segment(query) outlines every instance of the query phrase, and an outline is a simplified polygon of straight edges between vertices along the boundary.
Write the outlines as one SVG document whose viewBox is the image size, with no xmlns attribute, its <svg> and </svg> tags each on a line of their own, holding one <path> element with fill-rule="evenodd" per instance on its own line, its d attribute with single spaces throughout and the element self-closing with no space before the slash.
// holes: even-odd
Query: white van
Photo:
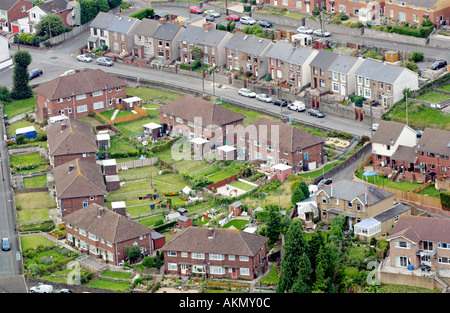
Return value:
<svg viewBox="0 0 450 313">
<path fill-rule="evenodd" d="M 50 285 L 43 284 L 39 284 L 38 286 L 31 287 L 30 289 L 30 293 L 52 293 L 53 291 L 53 287 Z"/>
<path fill-rule="evenodd" d="M 305 103 L 304 103 L 300 101 L 296 100 L 295 101 L 288 105 L 288 109 L 293 110 L 298 112 L 305 111 Z"/>
</svg>

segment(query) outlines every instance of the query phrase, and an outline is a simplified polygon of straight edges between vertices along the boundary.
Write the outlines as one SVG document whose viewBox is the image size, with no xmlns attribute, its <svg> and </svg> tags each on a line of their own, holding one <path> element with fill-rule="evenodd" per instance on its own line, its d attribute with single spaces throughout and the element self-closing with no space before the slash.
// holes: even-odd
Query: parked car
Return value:
<svg viewBox="0 0 450 313">
<path fill-rule="evenodd" d="M 423 134 L 423 130 L 418 129 L 416 130 L 415 130 L 417 134 L 417 136 L 416 134 L 417 138 L 421 138 Z"/>
<path fill-rule="evenodd" d="M 238 93 L 239 95 L 251 98 L 255 98 L 256 97 L 256 93 L 254 93 L 254 92 L 250 90 L 245 88 L 242 88 L 238 90 Z"/>
<path fill-rule="evenodd" d="M 297 32 L 303 34 L 312 34 L 313 32 L 314 31 L 310 28 L 306 26 L 301 26 L 297 28 Z"/>
<path fill-rule="evenodd" d="M 268 103 L 271 103 L 273 100 L 274 99 L 269 96 L 270 95 L 264 94 L 259 94 L 256 96 L 256 100 Z"/>
<path fill-rule="evenodd" d="M 192 6 L 191 8 L 190 6 L 190 13 L 201 14 L 203 13 L 203 10 L 200 8 L 196 6 Z"/>
<path fill-rule="evenodd" d="M 220 13 L 215 11 L 216 10 L 207 10 L 204 12 L 205 16 L 212 16 L 216 18 L 221 16 L 221 14 Z"/>
<path fill-rule="evenodd" d="M 446 66 L 447 66 L 447 61 L 443 60 L 439 60 L 430 65 L 430 69 L 433 70 L 437 70 L 442 68 Z"/>
<path fill-rule="evenodd" d="M 215 21 L 215 17 L 211 15 L 206 15 L 205 18 L 206 21 L 213 22 Z"/>
<path fill-rule="evenodd" d="M 239 16 L 235 14 L 233 14 L 226 16 L 227 21 L 228 20 L 235 21 L 239 21 L 240 19 L 240 17 Z"/>
<path fill-rule="evenodd" d="M 110 59 L 106 57 L 101 57 L 96 60 L 96 64 L 100 65 L 109 66 L 113 66 L 114 62 Z"/>
<path fill-rule="evenodd" d="M 264 28 L 269 28 L 273 27 L 273 24 L 265 20 L 260 20 L 262 21 L 258 21 L 257 24 Z"/>
<path fill-rule="evenodd" d="M 56 293 L 73 293 L 72 290 L 65 288 L 64 288 L 57 290 Z"/>
<path fill-rule="evenodd" d="M 256 22 L 256 20 L 251 17 L 247 16 L 243 16 L 245 17 L 241 17 L 240 20 L 241 23 L 247 25 L 254 25 Z"/>
<path fill-rule="evenodd" d="M 9 251 L 11 249 L 11 245 L 9 239 L 7 238 L 2 238 L 1 245 L 1 249 L 4 251 Z"/>
<path fill-rule="evenodd" d="M 322 188 L 325 185 L 329 185 L 333 182 L 332 179 L 328 178 L 325 178 L 320 181 L 319 182 L 317 185 L 318 189 Z"/>
<path fill-rule="evenodd" d="M 40 69 L 35 69 L 31 71 L 29 77 L 30 81 L 31 80 L 42 75 L 43 73 L 44 72 Z"/>
<path fill-rule="evenodd" d="M 45 284 L 40 284 L 37 286 L 31 287 L 30 290 L 31 293 L 52 293 L 53 291 L 53 286 Z"/>
<path fill-rule="evenodd" d="M 327 37 L 331 36 L 331 33 L 327 31 L 319 29 L 315 30 L 314 30 L 313 34 L 316 36 L 325 37 Z"/>
<path fill-rule="evenodd" d="M 318 109 L 310 109 L 308 112 L 309 115 L 314 116 L 320 118 L 326 117 L 325 116 L 325 114 L 321 111 Z"/>
<path fill-rule="evenodd" d="M 77 58 L 78 61 L 84 62 L 88 63 L 92 61 L 92 58 L 89 56 L 85 54 L 81 54 L 83 55 L 78 55 Z"/>
<path fill-rule="evenodd" d="M 288 102 L 286 100 L 282 99 L 276 99 L 277 100 L 273 101 L 273 104 L 279 106 L 285 107 L 288 106 Z"/>
<path fill-rule="evenodd" d="M 374 131 L 376 131 L 379 125 L 378 123 L 375 123 L 371 125 L 372 126 L 368 128 L 370 128 Z"/>
<path fill-rule="evenodd" d="M 73 69 L 71 69 L 64 72 L 64 73 L 60 75 L 61 77 L 64 76 L 68 76 L 76 73 L 77 72 Z"/>
<path fill-rule="evenodd" d="M 288 105 L 288 109 L 299 112 L 305 111 L 305 103 L 304 103 L 300 101 L 296 100 L 294 102 Z"/>
</svg>

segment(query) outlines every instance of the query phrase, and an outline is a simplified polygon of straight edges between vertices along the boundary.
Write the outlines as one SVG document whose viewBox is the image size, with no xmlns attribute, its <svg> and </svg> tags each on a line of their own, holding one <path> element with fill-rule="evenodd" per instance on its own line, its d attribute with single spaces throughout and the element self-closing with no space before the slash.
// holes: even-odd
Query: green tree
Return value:
<svg viewBox="0 0 450 313">
<path fill-rule="evenodd" d="M 320 229 L 318 230 L 312 234 L 311 238 L 312 239 L 308 241 L 308 247 L 307 252 L 309 259 L 310 259 L 312 268 L 315 268 L 316 264 L 316 259 L 319 252 L 321 248 L 324 244 L 324 240 L 322 230 L 321 232 Z"/>
<path fill-rule="evenodd" d="M 107 12 L 110 10 L 109 5 L 107 0 L 95 0 L 96 8 L 97 6 L 98 11 Z"/>
<path fill-rule="evenodd" d="M 96 17 L 98 13 L 98 9 L 95 1 L 93 0 L 78 0 L 76 6 L 75 15 L 75 19 L 81 25 L 86 23 L 92 20 Z M 77 15 L 78 12 L 78 17 Z"/>
<path fill-rule="evenodd" d="M 284 254 L 281 263 L 281 269 L 280 278 L 276 288 L 276 293 L 283 293 L 291 290 L 292 287 L 299 272 L 300 259 L 302 255 L 306 252 L 307 246 L 306 242 L 303 236 L 302 225 L 301 221 L 297 219 L 291 224 L 285 238 Z"/>
<path fill-rule="evenodd" d="M 267 223 L 266 235 L 269 239 L 269 243 L 274 243 L 278 239 L 282 229 L 282 216 L 278 209 L 279 208 L 274 205 L 270 205 L 267 207 L 269 214 L 269 219 Z"/>
<path fill-rule="evenodd" d="M 29 85 L 29 76 L 28 67 L 32 59 L 30 53 L 26 50 L 19 50 L 14 54 L 13 59 L 14 63 L 13 82 L 13 86 L 11 92 L 11 97 L 14 99 L 25 99 L 29 98 L 33 95 L 31 87 Z"/>
<path fill-rule="evenodd" d="M 311 263 L 306 253 L 303 253 L 299 261 L 299 270 L 293 284 L 291 291 L 293 293 L 309 293 L 311 290 L 310 286 L 311 282 L 311 275 L 312 271 L 311 267 Z"/>
<path fill-rule="evenodd" d="M 293 191 L 292 193 L 291 200 L 292 204 L 294 204 L 294 205 L 298 202 L 300 202 L 304 200 L 309 197 L 309 193 L 308 186 L 303 182 L 299 182 Z M 307 189 L 305 192 L 304 185 L 306 185 L 306 189 Z"/>
<path fill-rule="evenodd" d="M 6 103 L 10 103 L 12 100 L 11 94 L 9 90 L 6 86 L 0 86 L 0 102 L 6 104 Z"/>
<path fill-rule="evenodd" d="M 132 262 L 133 262 L 139 258 L 141 254 L 141 251 L 139 246 L 133 246 L 125 249 L 125 252 L 127 256 L 131 263 Z"/>
<path fill-rule="evenodd" d="M 71 28 L 65 26 L 64 22 L 60 16 L 53 14 L 49 14 L 41 18 L 40 22 L 36 26 L 36 36 L 47 38 L 56 36 L 66 32 Z"/>
</svg>

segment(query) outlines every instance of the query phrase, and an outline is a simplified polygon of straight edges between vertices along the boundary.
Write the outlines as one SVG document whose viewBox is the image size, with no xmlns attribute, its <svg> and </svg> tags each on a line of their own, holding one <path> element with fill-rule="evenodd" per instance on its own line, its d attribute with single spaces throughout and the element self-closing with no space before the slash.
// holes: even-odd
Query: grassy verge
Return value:
<svg viewBox="0 0 450 313">
<path fill-rule="evenodd" d="M 9 119 L 16 116 L 33 110 L 36 106 L 36 100 L 35 96 L 30 98 L 21 100 L 13 100 L 11 103 L 4 105 L 4 114 L 7 114 Z"/>
<path fill-rule="evenodd" d="M 445 94 L 433 91 L 430 91 L 416 98 L 416 99 L 433 103 L 439 103 L 446 100 L 450 98 L 450 96 Z"/>
</svg>

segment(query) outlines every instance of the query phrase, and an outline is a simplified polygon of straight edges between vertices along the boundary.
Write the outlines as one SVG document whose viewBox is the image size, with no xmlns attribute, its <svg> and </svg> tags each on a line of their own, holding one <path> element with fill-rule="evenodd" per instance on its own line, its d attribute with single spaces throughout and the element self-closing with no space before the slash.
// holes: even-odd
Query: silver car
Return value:
<svg viewBox="0 0 450 313">
<path fill-rule="evenodd" d="M 238 90 L 238 93 L 239 95 L 251 98 L 255 98 L 256 97 L 256 93 L 254 93 L 254 92 L 250 90 L 245 88 L 242 88 Z"/>
<path fill-rule="evenodd" d="M 109 66 L 113 66 L 114 62 L 110 59 L 105 57 L 101 57 L 96 60 L 96 64 L 100 65 Z"/>
<path fill-rule="evenodd" d="M 312 34 L 313 32 L 313 30 L 306 26 L 301 26 L 297 28 L 297 32 L 301 34 Z"/>
<path fill-rule="evenodd" d="M 269 95 L 265 94 L 259 94 L 256 96 L 256 100 L 262 101 L 263 102 L 270 103 L 274 100 Z"/>
<path fill-rule="evenodd" d="M 256 20 L 251 17 L 245 16 L 243 17 L 241 17 L 240 20 L 241 23 L 247 25 L 254 25 L 256 22 Z"/>
<path fill-rule="evenodd" d="M 87 63 L 92 61 L 92 58 L 90 56 L 83 54 L 82 55 L 78 55 L 77 58 L 78 61 L 85 62 Z"/>
</svg>

